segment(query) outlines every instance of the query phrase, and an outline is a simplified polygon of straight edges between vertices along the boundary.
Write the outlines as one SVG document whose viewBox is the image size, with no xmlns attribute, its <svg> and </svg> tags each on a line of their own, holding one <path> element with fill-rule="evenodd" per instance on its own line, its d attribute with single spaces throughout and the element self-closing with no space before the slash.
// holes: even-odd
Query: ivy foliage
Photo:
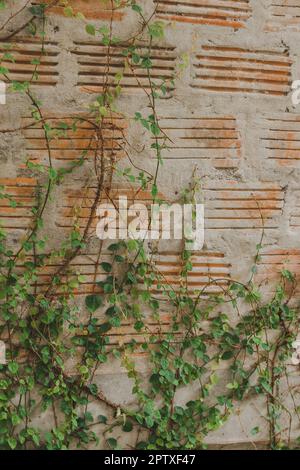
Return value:
<svg viewBox="0 0 300 470">
<path fill-rule="evenodd" d="M 86 279 L 72 268 L 72 261 L 87 249 L 89 232 L 103 190 L 105 178 L 115 174 L 143 190 L 149 190 L 153 201 L 159 202 L 158 176 L 168 144 L 168 138 L 161 129 L 156 110 L 156 101 L 164 97 L 175 82 L 152 79 L 151 49 L 153 42 L 164 40 L 163 23 L 146 18 L 140 5 L 134 1 L 120 1 L 114 3 L 114 9 L 129 8 L 136 16 L 143 30 L 125 43 L 113 35 L 111 24 L 99 27 L 85 21 L 83 15 L 74 12 L 67 2 L 61 2 L 66 16 L 76 16 L 88 35 L 95 36 L 101 45 L 123 45 L 124 68 L 147 70 L 148 77 L 149 115 L 137 111 L 133 118 L 151 137 L 151 147 L 157 168 L 153 175 L 132 165 L 125 169 L 107 161 L 104 146 L 104 120 L 116 114 L 118 99 L 122 93 L 123 73 L 116 74 L 113 87 L 107 84 L 90 107 L 88 122 L 92 124 L 99 143 L 94 161 L 97 189 L 86 227 L 82 231 L 77 219 L 67 238 L 54 251 L 43 230 L 47 216 L 47 208 L 56 187 L 64 184 L 65 177 L 87 163 L 88 146 L 70 166 L 55 168 L 51 156 L 50 143 L 76 131 L 83 121 L 83 117 L 62 121 L 55 125 L 43 115 L 43 106 L 31 91 L 32 84 L 38 79 L 40 60 L 44 54 L 42 45 L 40 58 L 35 60 L 32 78 L 26 82 L 11 81 L 9 68 L 1 67 L 0 72 L 10 84 L 11 91 L 28 97 L 33 125 L 41 123 L 48 150 L 48 164 L 27 161 L 27 171 L 39 179 L 35 205 L 31 210 L 33 223 L 25 238 L 13 249 L 7 232 L 0 230 L 0 334 L 7 347 L 7 363 L 0 366 L 0 449 L 67 449 L 76 445 L 81 449 L 93 444 L 115 449 L 121 448 L 120 433 L 131 437 L 137 449 L 202 449 L 209 434 L 221 427 L 242 403 L 252 397 L 260 396 L 265 402 L 265 420 L 269 428 L 269 443 L 271 448 L 290 447 L 292 414 L 298 419 L 300 390 L 287 386 L 294 408 L 288 409 L 281 392 L 282 382 L 288 381 L 290 360 L 299 325 L 299 309 L 291 306 L 296 285 L 295 276 L 285 268 L 270 300 L 266 299 L 254 282 L 255 266 L 247 284 L 228 280 L 222 295 L 209 295 L 209 289 L 216 281 L 208 281 L 201 291 L 192 292 L 189 286 L 189 275 L 193 269 L 192 253 L 183 248 L 177 289 L 160 273 L 142 241 L 130 240 L 109 245 L 109 260 L 100 256 L 95 265 L 95 273 L 99 268 L 104 273 L 103 280 L 94 282 L 93 291 L 85 296 L 83 308 L 77 308 L 76 295 Z M 120 361 L 133 385 L 134 406 L 123 407 L 110 401 L 103 393 L 96 377 L 97 370 L 114 360 Z M 32 19 L 26 26 L 28 33 L 44 38 L 48 5 L 29 6 Z M 113 332 L 125 323 L 133 325 L 134 339 L 117 346 L 113 341 Z M 150 372 L 146 380 L 138 370 L 134 357 L 142 351 Z M 1 188 L 0 198 L 15 211 L 23 205 Z M 41 429 L 34 420 L 37 413 L 51 415 L 49 430 Z M 40 277 L 49 263 L 56 267 L 42 291 L 39 287 Z M 198 182 L 183 192 L 183 201 L 194 201 L 198 186 Z M 14 62 L 14 54 L 7 49 L 1 60 Z M 188 401 L 178 400 L 178 395 L 194 390 Z M 137 41 L 142 37 L 147 39 L 147 46 L 141 51 Z M 251 436 L 258 436 L 262 429 L 257 425 L 251 431 Z M 155 331 L 149 325 L 149 317 L 159 325 Z M 67 362 L 71 357 L 74 364 L 71 374 Z M 257 248 L 256 265 L 259 261 L 260 244 Z M 99 412 L 93 412 L 95 402 L 99 405 Z M 0 9 L 5 9 L 6 2 L 0 1 Z M 290 424 L 287 429 L 284 423 L 287 416 Z M 163 318 L 168 313 L 167 329 Z"/>
</svg>

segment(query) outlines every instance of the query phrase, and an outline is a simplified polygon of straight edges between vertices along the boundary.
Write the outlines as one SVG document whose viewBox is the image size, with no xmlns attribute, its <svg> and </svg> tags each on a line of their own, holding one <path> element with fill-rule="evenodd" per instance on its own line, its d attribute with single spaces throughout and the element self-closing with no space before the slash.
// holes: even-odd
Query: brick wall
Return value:
<svg viewBox="0 0 300 470">
<path fill-rule="evenodd" d="M 143 2 L 148 14 L 156 7 L 156 17 L 166 25 L 166 39 L 152 48 L 153 73 L 155 77 L 170 78 L 177 69 L 177 78 L 158 107 L 162 127 L 171 139 L 170 150 L 165 153 L 159 183 L 165 197 L 171 201 L 187 186 L 196 167 L 202 186 L 201 196 L 205 204 L 205 245 L 203 251 L 194 253 L 194 269 L 188 279 L 191 288 L 204 286 L 209 279 L 216 281 L 212 292 L 219 292 L 229 278 L 247 279 L 262 229 L 265 233 L 263 254 L 256 277 L 257 282 L 263 286 L 279 277 L 282 266 L 299 274 L 300 196 L 300 108 L 291 104 L 291 82 L 300 78 L 300 10 L 295 1 L 272 0 L 148 0 Z M 39 76 L 34 85 L 34 91 L 43 103 L 44 112 L 59 129 L 59 119 L 66 120 L 82 112 L 83 106 L 93 101 L 94 94 L 101 92 L 105 66 L 106 49 L 85 33 L 84 24 L 64 16 L 61 7 L 51 9 L 45 44 L 46 53 L 38 67 Z M 40 126 L 31 123 L 27 98 L 9 94 L 6 107 L 0 106 L 1 128 L 23 129 L 5 134 L 0 146 L 1 166 L 1 185 L 24 206 L 17 209 L 11 208 L 8 199 L 0 201 L 1 224 L 10 232 L 12 243 L 19 241 L 31 222 L 30 209 L 34 202 L 36 183 L 25 170 L 24 161 L 44 162 L 46 153 L 46 143 Z M 148 100 L 140 91 L 137 80 L 147 87 L 146 70 L 138 70 L 135 78 L 128 69 L 123 70 L 122 47 L 112 47 L 110 78 L 112 84 L 116 73 L 124 71 L 123 95 L 117 103 L 121 114 L 106 122 L 105 139 L 106 151 L 125 166 L 129 165 L 122 147 L 126 139 L 130 142 L 130 157 L 137 166 L 153 171 L 155 162 L 150 150 L 151 139 L 131 118 L 136 111 L 147 112 Z M 66 185 L 58 188 L 49 208 L 49 218 L 46 229 L 54 246 L 65 236 L 75 219 L 82 228 L 91 210 L 91 198 L 95 189 L 89 177 L 92 161 L 67 178 Z M 210 437 L 209 443 L 216 445 L 239 444 L 253 441 L 248 431 L 259 423 L 261 403 L 249 400 L 224 428 Z M 52 159 L 58 166 L 79 158 L 84 147 L 90 141 L 89 157 L 95 145 L 92 128 L 83 120 L 76 131 L 67 131 L 63 138 L 51 140 Z M 0 42 L 0 53 L 9 47 L 16 55 L 16 62 L 2 63 L 11 69 L 15 80 L 28 80 L 34 71 L 32 60 L 38 56 L 41 41 L 22 34 L 12 41 Z M 103 391 L 114 401 L 131 403 L 130 383 L 116 359 L 102 368 L 97 379 Z M 89 250 L 73 261 L 75 271 L 85 274 L 87 280 L 75 291 L 79 307 L 95 279 L 102 280 L 104 272 L 94 272 L 93 263 L 99 243 L 95 236 L 95 223 L 91 226 Z M 162 243 L 155 259 L 158 266 L 176 289 L 179 271 L 178 246 Z M 113 17 L 108 5 L 101 10 L 97 0 L 73 0 L 72 7 L 100 25 Z M 121 9 L 113 15 L 115 34 L 123 38 L 133 34 L 138 30 L 134 14 Z M 113 345 L 139 338 L 129 321 L 113 331 Z M 42 290 L 54 270 L 51 263 L 39 273 L 38 288 Z M 133 200 L 134 187 L 119 187 L 117 179 L 114 183 L 112 198 L 124 193 Z M 169 314 L 167 307 L 161 318 L 162 332 L 168 331 Z M 262 421 L 258 441 L 265 442 L 266 424 Z M 138 201 L 149 202 L 152 196 L 142 191 L 137 197 Z M 142 353 L 137 358 L 139 369 L 146 374 Z M 156 332 L 157 324 L 149 318 L 149 329 Z"/>
</svg>

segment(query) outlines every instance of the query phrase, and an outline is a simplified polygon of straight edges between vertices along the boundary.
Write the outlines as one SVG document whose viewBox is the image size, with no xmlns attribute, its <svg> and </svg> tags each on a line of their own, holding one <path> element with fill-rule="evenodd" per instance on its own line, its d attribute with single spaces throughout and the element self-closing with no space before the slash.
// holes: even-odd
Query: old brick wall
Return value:
<svg viewBox="0 0 300 470">
<path fill-rule="evenodd" d="M 263 214 L 265 235 L 263 254 L 257 274 L 257 282 L 264 284 L 267 279 L 276 280 L 284 266 L 300 275 L 300 181 L 300 106 L 293 106 L 291 98 L 291 83 L 300 78 L 300 0 L 144 0 L 143 5 L 149 15 L 157 5 L 156 18 L 166 24 L 165 40 L 153 48 L 154 75 L 168 78 L 177 71 L 174 87 L 166 98 L 158 103 L 161 125 L 172 139 L 171 148 L 165 155 L 159 183 L 165 197 L 172 201 L 190 181 L 195 165 L 202 180 L 202 195 L 205 205 L 205 248 L 194 256 L 194 272 L 190 279 L 191 287 L 203 286 L 209 277 L 216 279 L 215 291 L 219 290 L 224 278 L 230 277 L 246 280 L 261 236 Z M 61 7 L 52 9 L 47 26 L 46 48 L 47 54 L 41 61 L 40 76 L 33 89 L 43 103 L 44 113 L 55 120 L 59 114 L 71 116 L 82 112 L 87 103 L 92 103 L 94 94 L 101 92 L 105 63 L 105 49 L 97 44 L 97 40 L 85 33 L 84 26 L 74 19 L 64 17 Z M 23 167 L 26 158 L 42 162 L 46 153 L 46 146 L 40 127 L 5 134 L 1 138 L 1 183 L 25 206 L 14 210 L 4 201 L 0 201 L 0 214 L 2 222 L 14 241 L 19 241 L 29 223 L 36 182 Z M 83 198 L 79 219 L 83 225 L 89 213 L 93 184 L 88 182 L 89 168 L 87 164 L 67 179 L 67 184 L 58 188 L 48 210 L 47 229 L 54 247 L 72 225 L 74 206 Z M 131 118 L 136 111 L 147 112 L 148 99 L 141 93 L 134 77 L 127 70 L 123 82 L 123 94 L 117 103 L 121 114 L 115 117 L 131 144 L 131 157 L 138 166 L 153 171 L 154 159 L 149 150 L 151 143 L 149 137 Z M 260 415 L 261 404 L 259 400 L 248 400 L 220 431 L 209 437 L 208 443 L 216 445 L 251 443 L 250 429 L 260 424 L 261 432 L 254 439 L 263 443 L 267 437 L 267 425 Z M 100 389 L 113 402 L 123 404 L 132 403 L 131 384 L 116 359 L 102 367 L 97 376 Z M 40 46 L 39 41 L 23 34 L 14 38 L 12 48 L 18 59 L 8 66 L 16 80 L 28 79 L 34 67 L 31 63 Z M 51 144 L 53 159 L 58 166 L 77 157 L 89 138 L 90 129 L 84 125 L 71 136 Z M 6 106 L 0 106 L 1 128 L 17 129 L 25 126 L 29 119 L 28 102 L 25 97 L 8 94 Z M 163 243 L 156 263 L 175 285 L 178 272 L 178 247 Z M 89 292 L 94 278 L 88 262 L 96 255 L 98 242 L 94 233 L 89 252 L 77 258 L 74 263 L 86 276 L 86 282 L 78 289 L 78 305 L 82 303 L 83 293 Z M 111 17 L 111 12 L 106 9 L 100 10 L 98 0 L 73 0 L 72 5 L 98 26 Z M 123 38 L 137 31 L 136 14 L 120 11 L 114 17 L 115 34 Z M 118 343 L 134 337 L 136 333 L 129 323 L 114 332 L 113 342 Z M 111 79 L 122 67 L 122 57 L 118 46 L 112 49 Z M 142 356 L 135 358 L 142 373 L 148 373 Z M 115 155 L 122 165 L 123 154 L 116 142 Z M 107 122 L 107 138 L 109 144 L 114 123 Z M 130 188 L 120 188 L 115 180 L 114 187 L 116 196 L 121 189 L 130 194 Z M 43 275 L 46 282 L 54 269 L 49 265 Z M 140 70 L 140 82 L 146 85 L 145 71 Z M 37 421 L 46 426 L 46 416 L 37 416 Z M 150 195 L 141 193 L 141 201 L 150 201 Z M 167 331 L 168 326 L 168 311 L 162 320 Z M 97 272 L 98 281 L 105 273 Z M 121 143 L 123 136 L 121 132 L 117 137 Z"/>
</svg>

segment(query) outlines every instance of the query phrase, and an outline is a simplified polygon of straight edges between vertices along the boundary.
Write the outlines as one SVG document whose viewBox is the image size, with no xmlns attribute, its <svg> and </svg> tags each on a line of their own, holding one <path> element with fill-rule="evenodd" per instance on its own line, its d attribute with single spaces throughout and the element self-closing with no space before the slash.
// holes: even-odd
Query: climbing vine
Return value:
<svg viewBox="0 0 300 470">
<path fill-rule="evenodd" d="M 26 174 L 38 180 L 35 203 L 31 210 L 32 222 L 25 238 L 14 244 L 4 229 L 0 230 L 0 335 L 6 346 L 6 364 L 0 365 L 0 449 L 55 449 L 85 448 L 91 445 L 115 449 L 124 448 L 128 442 L 137 449 L 205 449 L 205 437 L 222 426 L 244 401 L 257 396 L 265 402 L 263 416 L 269 430 L 269 446 L 274 449 L 297 446 L 292 430 L 299 429 L 299 385 L 290 382 L 291 363 L 299 363 L 295 347 L 299 326 L 299 311 L 295 301 L 296 277 L 285 268 L 270 300 L 266 299 L 255 282 L 255 274 L 263 244 L 263 236 L 258 246 L 249 282 L 245 284 L 225 278 L 221 294 L 209 294 L 216 281 L 212 278 L 198 291 L 190 290 L 189 275 L 193 268 L 193 254 L 183 245 L 180 256 L 181 266 L 176 288 L 157 267 L 152 252 L 142 240 L 125 240 L 110 244 L 106 251 L 99 240 L 93 268 L 94 280 L 92 291 L 85 295 L 83 306 L 78 304 L 76 295 L 84 284 L 84 276 L 74 269 L 74 260 L 88 250 L 98 205 L 105 199 L 111 200 L 112 181 L 116 175 L 125 183 L 134 184 L 136 196 L 141 191 L 148 191 L 153 203 L 162 204 L 158 180 L 169 138 L 162 129 L 157 111 L 157 101 L 165 97 L 174 84 L 173 80 L 152 78 L 152 47 L 164 37 L 163 23 L 155 20 L 155 11 L 147 17 L 138 2 L 132 0 L 106 1 L 112 18 L 100 28 L 89 22 L 66 1 L 56 1 L 40 4 L 26 3 L 0 26 L 1 42 L 5 45 L 0 60 L 0 73 L 12 92 L 26 97 L 31 117 L 27 129 L 41 124 L 47 151 L 47 162 L 26 161 Z M 54 6 L 62 6 L 66 16 L 75 18 L 83 29 L 108 51 L 101 93 L 96 94 L 88 112 L 74 117 L 48 117 L 41 102 L 33 90 L 45 52 L 44 45 L 48 11 Z M 48 208 L 57 187 L 63 186 L 67 177 L 85 165 L 90 165 L 95 189 L 84 228 L 75 207 L 73 227 L 60 245 L 52 249 L 44 230 Z M 148 115 L 137 110 L 131 119 L 149 133 L 155 166 L 153 174 L 136 166 L 130 156 L 130 147 L 123 128 L 115 124 L 111 126 L 111 149 L 107 150 L 107 122 L 115 123 L 124 74 L 129 69 L 148 100 Z M 110 400 L 102 390 L 97 373 L 107 362 L 119 360 L 132 383 L 134 402 L 131 406 L 122 406 Z M 41 40 L 40 54 L 34 59 L 32 76 L 25 82 L 12 80 L 8 63 L 14 64 L 14 52 L 9 48 L 21 32 Z M 93 129 L 89 143 L 69 165 L 56 167 L 52 157 L 51 143 L 73 133 L 86 123 Z M 113 34 L 114 13 L 127 8 L 136 15 L 138 27 L 134 35 L 122 40 Z M 111 83 L 111 46 L 123 46 L 124 72 L 117 73 Z M 136 338 L 117 345 L 111 342 L 112 332 L 125 323 L 133 326 Z M 196 202 L 200 183 L 194 175 L 190 187 L 183 190 L 182 202 Z M 13 211 L 24 204 L 2 187 L 0 198 Z M 141 351 L 149 373 L 140 373 L 135 359 Z M 120 166 L 114 148 L 124 151 L 129 167 Z M 48 427 L 39 425 L 36 418 L 42 415 L 51 416 Z M 188 400 L 178 400 L 178 392 L 194 390 Z M 41 288 L 41 277 L 50 264 L 53 269 Z M 254 446 L 261 429 L 256 425 L 251 431 Z M 140 80 L 137 69 L 146 71 L 147 87 Z M 22 129 L 2 129 L 2 136 Z M 149 318 L 156 321 L 155 332 L 149 325 Z M 8 2 L 0 1 L 0 9 L 5 11 Z M 101 281 L 96 280 L 99 270 L 105 273 Z M 122 134 L 121 144 L 114 136 Z M 163 318 L 167 314 L 167 327 Z"/>
</svg>

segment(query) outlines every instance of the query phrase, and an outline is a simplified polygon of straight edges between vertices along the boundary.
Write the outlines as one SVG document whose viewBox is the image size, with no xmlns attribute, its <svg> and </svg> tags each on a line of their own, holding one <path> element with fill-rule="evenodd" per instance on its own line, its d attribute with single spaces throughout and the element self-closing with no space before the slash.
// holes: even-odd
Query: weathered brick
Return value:
<svg viewBox="0 0 300 470">
<path fill-rule="evenodd" d="M 110 341 L 110 346 L 122 345 L 133 341 L 139 344 L 145 343 L 145 341 L 149 343 L 150 336 L 155 335 L 159 341 L 163 340 L 166 335 L 170 333 L 171 315 L 168 313 L 160 313 L 159 320 L 155 319 L 148 315 L 145 319 L 145 328 L 140 332 L 136 331 L 134 327 L 135 321 L 128 319 L 123 321 L 121 326 L 117 328 L 113 328 L 109 333 Z M 174 333 L 175 338 L 179 340 L 182 335 L 180 331 Z"/>
<path fill-rule="evenodd" d="M 298 32 L 300 23 L 300 6 L 297 1 L 293 0 L 276 0 L 269 5 L 268 4 L 267 10 L 268 18 L 265 27 L 265 31 L 271 32 L 274 31 L 280 31 L 286 29 L 294 30 Z"/>
<path fill-rule="evenodd" d="M 33 215 L 31 211 L 36 203 L 35 193 L 36 194 L 37 183 L 35 179 L 31 178 L 17 177 L 19 178 L 0 178 L 0 186 L 4 187 L 3 192 L 9 196 L 14 201 L 17 203 L 17 207 L 12 207 L 10 199 L 6 198 L 0 199 L 0 207 L 1 227 L 7 230 L 15 230 L 13 229 L 27 230 L 30 226 Z"/>
<path fill-rule="evenodd" d="M 294 194 L 295 198 L 295 202 L 294 203 L 291 207 L 290 212 L 289 224 L 290 228 L 294 231 L 299 232 L 300 224 L 300 190 L 296 190 Z"/>
<path fill-rule="evenodd" d="M 300 249 L 274 249 L 269 251 L 265 251 L 260 254 L 260 258 L 258 263 L 257 272 L 255 276 L 255 282 L 260 285 L 266 285 L 270 292 L 274 291 L 275 287 L 281 280 L 283 270 L 289 270 L 295 277 L 296 282 L 299 282 L 300 272 Z"/>
<path fill-rule="evenodd" d="M 157 271 L 162 278 L 163 282 L 166 283 L 176 292 L 182 287 L 186 286 L 190 295 L 198 295 L 200 291 L 203 291 L 203 296 L 210 294 L 220 294 L 226 287 L 230 278 L 230 264 L 226 259 L 224 254 L 219 252 L 212 252 L 202 251 L 192 253 L 191 262 L 193 267 L 186 277 L 187 285 L 184 279 L 180 275 L 183 267 L 181 255 L 177 252 L 166 252 L 155 255 L 152 258 Z M 156 280 L 152 288 L 152 292 L 157 296 L 167 297 L 161 287 L 158 287 Z"/>
<path fill-rule="evenodd" d="M 229 1 L 223 0 L 182 0 L 178 1 L 170 0 L 153 0 L 157 7 L 157 14 L 158 18 L 170 21 L 176 21 L 195 24 L 211 25 L 235 28 L 242 28 L 251 15 L 251 6 L 249 0 L 233 0 Z"/>
<path fill-rule="evenodd" d="M 69 189 L 65 191 L 65 196 L 60 204 L 59 217 L 56 224 L 60 227 L 71 228 L 76 220 L 77 226 L 83 230 L 86 226 L 91 213 L 91 209 L 96 195 L 96 186 L 90 185 L 88 187 L 80 189 Z M 145 191 L 138 188 L 114 187 L 108 192 L 103 190 L 96 205 L 112 203 L 118 211 L 119 196 L 126 196 L 128 200 L 128 207 L 135 203 L 140 203 L 145 205 L 150 210 L 150 206 L 153 200 L 153 198 L 150 191 Z M 95 233 L 96 226 L 100 218 L 95 214 L 92 220 L 91 229 L 91 233 Z M 120 219 L 117 228 L 125 226 L 122 223 L 122 212 L 120 212 Z M 163 199 L 165 199 L 163 194 L 161 193 L 157 196 Z"/>
<path fill-rule="evenodd" d="M 299 168 L 300 164 L 300 116 L 288 113 L 279 117 L 273 116 L 275 117 L 266 118 L 263 122 L 262 130 L 260 138 L 263 145 L 267 153 L 267 158 L 281 166 L 289 166 L 295 168 Z"/>
<path fill-rule="evenodd" d="M 291 78 L 291 66 L 292 62 L 287 51 L 283 50 L 253 50 L 240 47 L 227 46 L 203 45 L 200 54 L 197 54 L 194 63 L 195 77 L 191 84 L 192 87 L 212 92 L 245 93 L 255 93 L 279 96 L 287 95 L 290 90 Z"/>
<path fill-rule="evenodd" d="M 104 139 L 103 148 L 99 141 L 99 137 L 92 123 L 84 115 L 52 117 L 49 114 L 43 113 L 43 117 L 47 125 L 51 126 L 51 131 L 48 133 L 51 158 L 62 162 L 78 160 L 80 157 L 87 158 L 93 157 L 97 148 L 99 153 L 103 150 L 104 156 L 115 161 L 124 156 L 125 140 L 125 136 L 127 125 L 125 119 L 118 115 L 115 115 L 104 119 L 102 131 L 101 135 Z M 26 155 L 29 160 L 35 162 L 48 162 L 48 146 L 43 127 L 44 122 L 38 122 L 28 116 L 23 118 L 23 134 L 26 140 Z M 62 124 L 69 126 L 69 129 L 63 130 Z"/>
<path fill-rule="evenodd" d="M 119 21 L 123 18 L 124 14 L 120 8 L 112 10 L 110 7 L 110 2 L 99 2 L 99 0 L 68 0 L 68 6 L 72 7 L 75 15 L 79 12 L 83 14 L 86 18 L 90 19 L 105 20 L 109 20 L 112 18 L 117 21 Z M 48 10 L 47 14 L 51 13 L 55 14 L 64 15 L 64 7 L 59 5 L 53 7 Z M 53 0 L 44 0 L 40 1 L 33 1 L 31 5 L 46 4 L 51 3 Z"/>
<path fill-rule="evenodd" d="M 72 52 L 76 56 L 79 68 L 77 84 L 83 92 L 101 92 L 106 83 L 111 86 L 115 86 L 116 81 L 115 77 L 118 72 L 123 76 L 121 83 L 123 92 L 137 92 L 141 93 L 144 90 L 150 91 L 147 68 L 134 68 L 133 72 L 128 63 L 128 59 L 122 54 L 126 47 L 110 46 L 110 60 L 107 64 L 107 47 L 95 42 L 87 41 L 83 42 L 76 42 Z M 175 47 L 152 46 L 150 56 L 152 64 L 151 77 L 151 81 L 161 83 L 161 79 L 168 80 L 173 78 L 175 71 L 175 60 L 176 58 Z M 140 53 L 142 56 L 148 52 L 141 46 Z M 170 93 L 174 85 L 170 85 Z"/>
<path fill-rule="evenodd" d="M 59 284 L 54 288 L 57 295 L 66 293 L 66 291 L 68 280 L 75 279 L 79 274 L 83 276 L 83 280 L 79 283 L 77 288 L 74 289 L 73 294 L 76 296 L 81 295 L 85 295 L 93 293 L 97 287 L 95 283 L 105 280 L 108 274 L 101 267 L 98 262 L 98 253 L 89 253 L 89 252 L 78 256 L 70 262 L 69 266 L 59 278 Z M 38 267 L 36 275 L 37 279 L 32 288 L 35 289 L 36 294 L 43 293 L 48 289 L 55 276 L 63 265 L 63 259 L 57 258 L 47 259 L 44 265 Z M 24 262 L 33 261 L 32 257 L 27 256 L 23 262 L 19 262 L 16 269 L 21 273 L 24 269 Z M 101 262 L 110 261 L 110 256 L 104 253 L 101 257 Z"/>
<path fill-rule="evenodd" d="M 18 37 L 9 41 L 0 43 L 0 54 L 1 66 L 6 67 L 9 71 L 8 75 L 10 79 L 22 82 L 30 81 L 34 84 L 42 86 L 53 86 L 57 84 L 59 76 L 58 65 L 59 48 L 57 42 L 45 40 L 43 44 L 44 50 L 44 54 L 41 53 L 42 43 L 41 39 L 30 37 Z M 8 53 L 13 56 L 14 60 L 9 60 L 5 57 L 4 53 Z M 33 61 L 39 61 L 38 65 L 33 63 Z M 0 73 L 0 78 L 5 79 Z M 34 77 L 36 73 L 37 78 Z"/>
<path fill-rule="evenodd" d="M 278 216 L 281 215 L 284 203 L 284 191 L 278 184 L 271 184 L 260 183 L 252 184 L 249 183 L 245 184 L 234 181 L 224 182 L 221 183 L 207 184 L 203 191 L 205 208 L 205 224 L 207 230 L 256 230 L 263 227 L 266 229 L 279 227 Z"/>
<path fill-rule="evenodd" d="M 216 168 L 236 168 L 239 164 L 241 153 L 241 142 L 236 120 L 234 117 L 230 116 L 188 117 L 190 118 L 170 117 L 165 116 L 160 118 L 160 125 L 163 130 L 170 140 L 166 141 L 169 150 L 164 152 L 164 160 L 185 160 L 191 160 L 197 162 L 208 161 Z M 160 140 L 165 139 L 162 136 Z"/>
</svg>

